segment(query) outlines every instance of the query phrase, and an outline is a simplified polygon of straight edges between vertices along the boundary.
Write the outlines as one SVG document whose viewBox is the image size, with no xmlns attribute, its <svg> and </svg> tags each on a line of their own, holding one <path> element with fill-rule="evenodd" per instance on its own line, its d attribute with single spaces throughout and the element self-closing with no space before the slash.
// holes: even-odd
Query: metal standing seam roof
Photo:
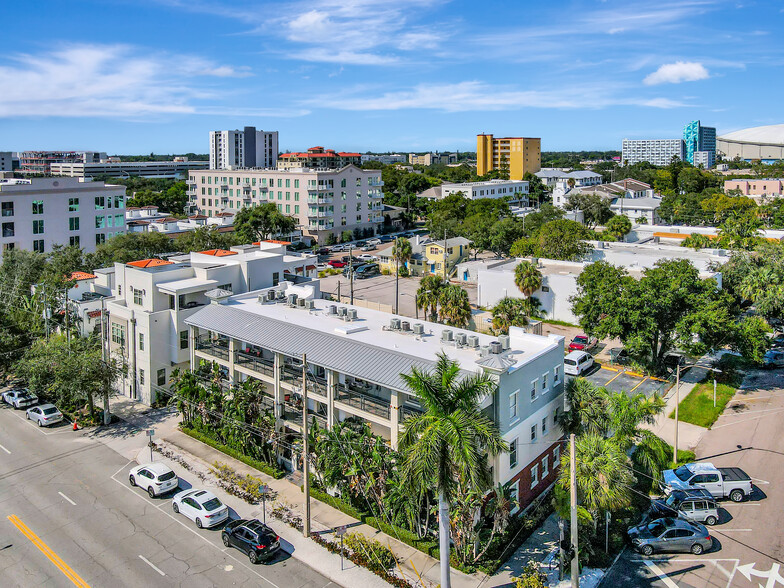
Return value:
<svg viewBox="0 0 784 588">
<path fill-rule="evenodd" d="M 212 331 L 289 356 L 298 357 L 307 352 L 307 361 L 358 378 L 398 390 L 409 390 L 400 374 L 410 372 L 413 366 L 423 370 L 431 370 L 437 365 L 434 361 L 418 358 L 401 352 L 354 341 L 343 335 L 333 334 L 288 323 L 229 306 L 212 304 L 198 311 L 185 320 L 186 324 Z"/>
</svg>

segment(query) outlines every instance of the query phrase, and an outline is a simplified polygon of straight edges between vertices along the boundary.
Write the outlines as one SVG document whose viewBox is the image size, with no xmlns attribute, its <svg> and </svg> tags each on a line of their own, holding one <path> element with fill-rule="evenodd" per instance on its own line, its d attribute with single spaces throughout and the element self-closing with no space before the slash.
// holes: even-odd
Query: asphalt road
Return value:
<svg viewBox="0 0 784 588">
<path fill-rule="evenodd" d="M 755 372 L 744 384 L 749 388 L 738 393 L 711 430 L 707 432 L 696 449 L 698 458 L 720 467 L 733 466 L 742 468 L 753 480 L 755 490 L 750 499 L 738 504 L 720 500 L 723 510 L 720 524 L 709 528 L 714 540 L 714 548 L 701 556 L 685 555 L 656 555 L 646 558 L 626 550 L 605 579 L 601 588 L 628 587 L 680 587 L 711 588 L 784 587 L 784 446 L 784 437 L 781 433 L 784 420 L 784 370 Z"/>
<path fill-rule="evenodd" d="M 252 566 L 240 551 L 223 548 L 219 530 L 199 530 L 188 518 L 172 513 L 170 497 L 151 499 L 143 492 L 128 485 L 128 472 L 133 464 L 101 442 L 73 432 L 67 426 L 42 431 L 24 419 L 24 413 L 3 405 L 0 411 L 0 587 L 54 587 L 181 586 L 196 587 L 219 586 L 265 586 L 269 588 L 324 588 L 331 584 L 329 580 L 299 561 L 283 554 L 269 564 Z"/>
</svg>

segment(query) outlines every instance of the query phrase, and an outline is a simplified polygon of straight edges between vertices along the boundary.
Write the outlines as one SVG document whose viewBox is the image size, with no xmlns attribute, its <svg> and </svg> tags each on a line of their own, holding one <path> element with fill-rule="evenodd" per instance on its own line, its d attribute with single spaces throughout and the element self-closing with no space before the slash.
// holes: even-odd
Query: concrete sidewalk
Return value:
<svg viewBox="0 0 784 588">
<path fill-rule="evenodd" d="M 241 475 L 249 474 L 263 480 L 275 492 L 279 503 L 285 503 L 301 516 L 304 510 L 304 499 L 300 486 L 286 479 L 277 480 L 181 432 L 178 428 L 179 413 L 166 409 L 152 410 L 128 399 L 119 399 L 112 405 L 112 412 L 134 428 L 134 434 L 121 435 L 111 441 L 116 451 L 142 462 L 149 462 L 150 457 L 144 430 L 154 428 L 158 445 L 180 455 L 195 471 L 207 472 L 215 461 L 227 464 Z M 311 531 L 325 535 L 326 540 L 336 540 L 331 536 L 337 527 L 344 525 L 352 532 L 359 532 L 388 546 L 400 560 L 398 572 L 414 585 L 434 587 L 440 583 L 439 561 L 383 533 L 318 500 L 311 499 Z M 335 582 L 348 588 L 372 588 L 387 584 L 376 575 L 346 560 L 346 567 L 352 566 L 353 574 L 340 570 L 340 556 L 330 553 L 289 526 L 270 518 L 272 505 L 269 501 L 266 506 L 268 522 L 272 519 L 276 532 L 293 546 L 292 555 L 318 570 Z M 262 507 L 248 505 L 239 499 L 222 492 L 221 488 L 210 488 L 227 504 L 246 516 L 262 518 Z M 480 574 L 470 575 L 452 569 L 452 583 L 455 588 L 475 588 L 486 577 Z M 175 472 L 184 471 L 180 465 L 157 454 L 155 460 L 165 461 Z M 184 472 L 184 478 L 194 477 L 190 473 Z"/>
</svg>

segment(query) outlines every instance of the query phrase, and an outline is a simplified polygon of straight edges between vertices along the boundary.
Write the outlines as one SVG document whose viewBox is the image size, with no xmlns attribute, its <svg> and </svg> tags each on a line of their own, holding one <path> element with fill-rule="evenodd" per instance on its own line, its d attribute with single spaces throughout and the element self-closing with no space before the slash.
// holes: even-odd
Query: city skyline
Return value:
<svg viewBox="0 0 784 588">
<path fill-rule="evenodd" d="M 678 137 L 685 123 L 698 118 L 721 134 L 747 127 L 778 123 L 778 86 L 784 51 L 774 43 L 774 26 L 784 15 L 780 4 L 741 5 L 715 0 L 658 3 L 643 1 L 620 7 L 601 2 L 575 1 L 564 7 L 498 3 L 480 7 L 465 1 L 422 0 L 247 2 L 152 0 L 135 3 L 119 0 L 62 5 L 48 1 L 34 14 L 20 5 L 7 6 L 8 26 L 0 43 L 0 83 L 6 90 L 0 98 L 0 150 L 51 149 L 88 149 L 119 153 L 157 153 L 208 152 L 208 131 L 252 126 L 279 131 L 282 152 L 327 144 L 342 150 L 377 151 L 476 150 L 476 133 L 542 137 L 542 150 L 620 149 L 622 139 Z"/>
</svg>

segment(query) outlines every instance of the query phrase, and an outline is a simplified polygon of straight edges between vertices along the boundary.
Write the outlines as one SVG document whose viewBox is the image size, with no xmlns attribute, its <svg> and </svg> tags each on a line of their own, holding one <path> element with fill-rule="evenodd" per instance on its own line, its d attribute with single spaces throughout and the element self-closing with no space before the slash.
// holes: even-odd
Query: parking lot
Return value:
<svg viewBox="0 0 784 588">
<path fill-rule="evenodd" d="M 639 394 L 650 396 L 657 392 L 663 394 L 665 390 L 669 388 L 670 383 L 659 378 L 650 377 L 628 370 L 622 366 L 613 366 L 598 363 L 582 376 L 587 380 L 598 386 L 603 386 L 612 391 Z"/>
</svg>

